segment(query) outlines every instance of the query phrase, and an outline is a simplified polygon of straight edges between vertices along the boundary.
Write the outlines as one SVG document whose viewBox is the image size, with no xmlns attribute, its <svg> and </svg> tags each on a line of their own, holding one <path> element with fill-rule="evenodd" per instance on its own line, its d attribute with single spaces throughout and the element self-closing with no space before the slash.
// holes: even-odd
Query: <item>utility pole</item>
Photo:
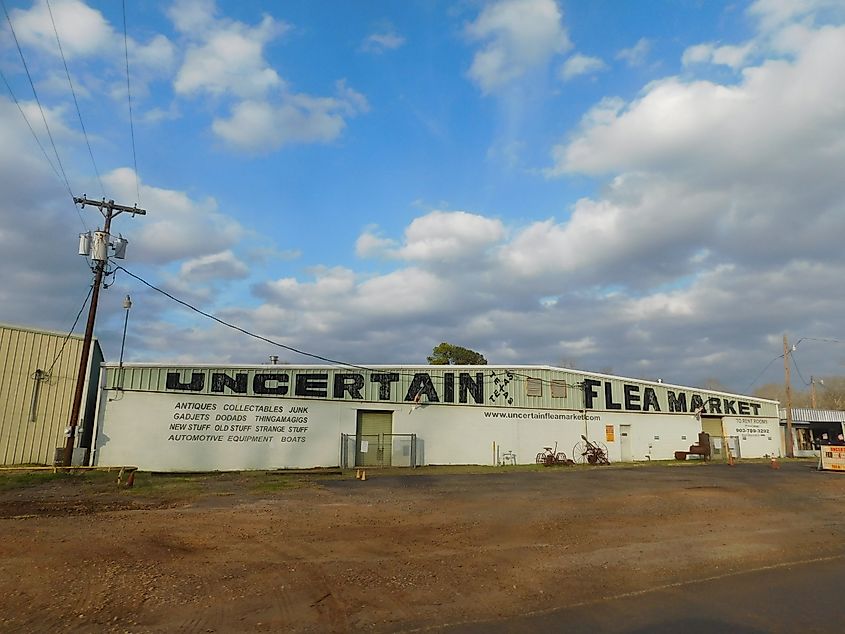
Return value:
<svg viewBox="0 0 845 634">
<path fill-rule="evenodd" d="M 83 206 L 88 205 L 97 207 L 105 219 L 103 231 L 94 232 L 94 241 L 92 258 L 95 263 L 93 287 L 74 395 L 63 459 L 63 466 L 71 466 L 73 451 L 83 395 L 85 378 L 89 359 L 100 289 L 108 260 L 108 252 L 111 222 L 114 217 L 124 212 L 141 215 L 145 215 L 146 211 L 135 206 L 131 207 L 115 204 L 113 200 L 91 200 L 84 196 L 74 198 L 74 202 Z M 125 240 L 120 246 L 125 250 Z"/>
<path fill-rule="evenodd" d="M 794 453 L 792 431 L 793 423 L 791 389 L 789 355 L 792 351 L 789 347 L 786 334 L 784 334 L 783 339 L 785 381 L 786 401 L 786 437 L 785 441 L 787 458 L 794 458 Z"/>
<path fill-rule="evenodd" d="M 812 409 L 816 409 L 817 405 L 816 394 L 816 384 L 824 385 L 824 380 L 811 376 L 811 382 L 810 380 L 811 388 L 811 405 Z"/>
</svg>

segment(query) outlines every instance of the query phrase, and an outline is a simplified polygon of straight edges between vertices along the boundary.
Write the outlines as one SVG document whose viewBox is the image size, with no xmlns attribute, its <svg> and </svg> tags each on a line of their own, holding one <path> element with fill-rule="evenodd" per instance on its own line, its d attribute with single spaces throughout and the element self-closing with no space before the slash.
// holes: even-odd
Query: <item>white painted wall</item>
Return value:
<svg viewBox="0 0 845 634">
<path fill-rule="evenodd" d="M 155 393 L 124 392 L 118 399 L 102 403 L 96 438 L 95 464 L 100 465 L 133 465 L 143 470 L 162 471 L 187 471 L 298 468 L 339 464 L 340 433 L 355 433 L 355 408 L 341 402 L 304 401 L 190 396 Z M 228 405 L 241 406 L 280 406 L 286 410 L 277 415 L 307 418 L 307 423 L 295 423 L 294 428 L 307 427 L 307 431 L 268 433 L 257 431 L 254 412 L 243 413 L 223 410 Z M 185 402 L 214 405 L 216 410 L 176 410 L 176 404 Z M 210 420 L 175 420 L 174 415 L 182 412 L 208 414 Z M 234 439 L 244 437 L 271 437 L 270 442 L 245 442 Z M 246 421 L 217 420 L 218 416 L 246 416 Z M 307 407 L 307 414 L 290 414 L 290 408 Z M 232 431 L 232 425 L 248 425 L 250 431 Z M 180 435 L 196 438 L 212 436 L 213 440 L 178 439 Z M 305 442 L 292 442 L 291 438 L 305 438 Z M 207 425 L 209 429 L 189 428 Z M 277 423 L 289 428 L 289 423 Z"/>
<path fill-rule="evenodd" d="M 399 411 L 394 417 L 394 427 L 397 433 L 415 433 L 425 440 L 426 462 L 432 464 L 489 464 L 492 459 L 492 443 L 496 442 L 502 450 L 515 452 L 519 463 L 532 463 L 544 447 L 554 447 L 572 457 L 575 444 L 579 442 L 582 434 L 607 446 L 609 458 L 613 462 L 621 460 L 619 425 L 631 425 L 631 447 L 633 460 L 672 459 L 676 450 L 685 450 L 697 441 L 700 425 L 693 415 L 683 415 L 588 412 L 586 422 L 581 412 L 564 410 L 494 409 L 427 405 L 412 411 Z M 608 441 L 607 426 L 613 426 L 613 441 Z M 496 417 L 489 416 L 493 411 L 501 414 Z M 520 416 L 506 419 L 501 416 Z M 551 420 L 545 416 L 560 417 Z"/>
<path fill-rule="evenodd" d="M 727 436 L 736 436 L 739 440 L 741 457 L 781 456 L 781 437 L 779 420 L 772 418 L 748 417 L 723 417 L 723 425 Z"/>
<path fill-rule="evenodd" d="M 323 400 L 305 400 L 155 393 L 103 391 L 100 404 L 96 442 L 95 464 L 102 465 L 133 465 L 145 470 L 173 471 L 296 468 L 339 465 L 341 434 L 356 433 L 356 411 L 369 409 L 394 412 L 393 429 L 395 434 L 417 434 L 420 460 L 426 464 L 493 464 L 492 442 L 497 443 L 502 452 L 514 451 L 520 464 L 532 463 L 544 447 L 556 447 L 570 457 L 582 434 L 607 446 L 611 462 L 621 460 L 619 425 L 630 425 L 633 460 L 672 460 L 675 451 L 685 450 L 697 441 L 700 423 L 690 414 L 629 413 L 588 411 L 586 421 L 580 411 L 501 408 L 436 404 L 411 405 Z M 778 420 L 762 418 L 725 417 L 726 433 L 740 437 L 742 458 L 778 454 Z M 296 417 L 301 422 L 259 422 L 257 416 Z M 285 431 L 261 432 L 256 425 L 285 426 Z M 235 438 L 240 437 L 268 437 L 268 442 L 246 442 Z M 179 419 L 181 413 L 208 415 L 200 420 Z M 187 402 L 210 409 L 182 409 L 176 406 Z M 243 409 L 277 408 L 278 412 L 243 411 Z M 249 430 L 233 431 L 233 425 L 249 426 Z M 246 420 L 222 420 L 230 416 L 240 416 Z M 297 408 L 307 408 L 307 413 L 291 413 Z M 613 439 L 609 441 L 607 426 L 612 426 Z M 290 438 L 304 438 L 303 442 L 291 442 Z M 291 426 L 305 429 L 290 431 Z"/>
</svg>

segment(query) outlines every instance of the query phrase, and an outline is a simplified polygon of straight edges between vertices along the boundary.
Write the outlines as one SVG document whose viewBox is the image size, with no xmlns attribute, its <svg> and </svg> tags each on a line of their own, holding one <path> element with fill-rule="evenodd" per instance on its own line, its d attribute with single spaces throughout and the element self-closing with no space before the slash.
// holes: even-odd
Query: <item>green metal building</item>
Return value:
<svg viewBox="0 0 845 634">
<path fill-rule="evenodd" d="M 64 448 L 83 345 L 83 337 L 30 328 L 0 324 L 0 465 L 54 464 L 57 448 Z M 74 451 L 74 465 L 85 461 L 91 442 L 100 366 L 104 359 L 99 343 L 95 339 L 91 344 L 84 396 L 78 424 L 77 447 Z"/>
</svg>

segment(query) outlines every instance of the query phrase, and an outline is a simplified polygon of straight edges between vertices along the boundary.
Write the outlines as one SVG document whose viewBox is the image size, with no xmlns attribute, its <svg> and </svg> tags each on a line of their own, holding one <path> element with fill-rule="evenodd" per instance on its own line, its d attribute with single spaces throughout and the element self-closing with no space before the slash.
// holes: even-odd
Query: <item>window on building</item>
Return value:
<svg viewBox="0 0 845 634">
<path fill-rule="evenodd" d="M 551 380 L 551 396 L 554 398 L 565 398 L 567 394 L 567 383 L 563 380 Z"/>
<path fill-rule="evenodd" d="M 538 378 L 527 378 L 526 384 L 527 388 L 527 396 L 542 396 L 542 380 Z"/>
</svg>

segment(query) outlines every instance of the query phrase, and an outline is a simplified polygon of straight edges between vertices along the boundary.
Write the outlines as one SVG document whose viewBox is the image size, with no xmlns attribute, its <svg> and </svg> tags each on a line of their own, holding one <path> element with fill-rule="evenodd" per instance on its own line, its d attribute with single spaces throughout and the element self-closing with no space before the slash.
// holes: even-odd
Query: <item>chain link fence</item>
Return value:
<svg viewBox="0 0 845 634">
<path fill-rule="evenodd" d="M 417 434 L 377 434 L 363 435 L 341 434 L 341 468 L 368 467 L 414 467 L 419 466 L 417 460 Z"/>
</svg>

